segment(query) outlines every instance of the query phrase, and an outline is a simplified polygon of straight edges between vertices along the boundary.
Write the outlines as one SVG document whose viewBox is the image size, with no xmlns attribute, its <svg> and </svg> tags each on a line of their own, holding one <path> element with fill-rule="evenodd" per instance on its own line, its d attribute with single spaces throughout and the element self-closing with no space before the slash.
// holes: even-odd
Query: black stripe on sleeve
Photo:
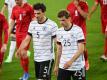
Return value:
<svg viewBox="0 0 107 80">
<path fill-rule="evenodd" d="M 28 36 L 29 34 L 32 38 L 32 34 L 28 32 Z"/>
<path fill-rule="evenodd" d="M 83 39 L 79 40 L 78 39 L 78 43 L 84 43 L 86 41 Z"/>
<path fill-rule="evenodd" d="M 53 36 L 52 37 L 52 38 L 56 38 L 56 35 L 55 35 Z"/>
<path fill-rule="evenodd" d="M 8 6 L 7 2 L 6 4 L 5 2 L 4 5 Z"/>
</svg>

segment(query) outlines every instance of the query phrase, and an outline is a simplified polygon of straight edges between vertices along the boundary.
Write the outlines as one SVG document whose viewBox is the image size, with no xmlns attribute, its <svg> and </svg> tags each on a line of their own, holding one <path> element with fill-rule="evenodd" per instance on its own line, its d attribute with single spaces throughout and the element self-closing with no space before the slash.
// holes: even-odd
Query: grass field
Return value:
<svg viewBox="0 0 107 80">
<path fill-rule="evenodd" d="M 91 70 L 87 71 L 87 80 L 107 80 L 107 62 L 104 62 L 100 61 L 99 57 L 103 54 L 104 37 L 101 32 L 100 15 L 100 11 L 98 7 L 98 10 L 95 12 L 90 21 L 87 21 L 87 46 L 89 57 L 90 65 L 90 69 Z M 29 3 L 33 4 L 37 2 L 41 2 L 45 3 L 47 7 L 47 11 L 46 14 L 48 18 L 50 18 L 58 23 L 58 25 L 59 25 L 58 21 L 56 15 L 57 17 L 57 12 L 61 9 L 65 9 L 67 4 L 72 0 L 28 0 Z M 23 74 L 19 64 L 19 60 L 15 58 L 13 58 L 13 62 L 10 64 L 8 64 L 4 63 L 3 66 L 3 72 L 0 76 L 0 80 L 18 80 L 19 77 Z M 29 69 L 30 75 L 30 79 L 28 80 L 35 80 L 34 72 L 33 55 L 32 43 L 30 49 L 32 52 L 32 54 L 30 58 L 30 65 Z M 89 9 L 92 5 L 94 0 L 87 0 L 87 1 L 89 5 Z M 0 10 L 3 4 L 4 0 L 0 0 Z M 52 76 L 52 80 L 56 80 L 55 76 L 53 74 Z M 5 55 L 5 59 L 7 54 L 8 56 L 8 49 Z M 8 47 L 9 49 L 9 46 Z"/>
</svg>

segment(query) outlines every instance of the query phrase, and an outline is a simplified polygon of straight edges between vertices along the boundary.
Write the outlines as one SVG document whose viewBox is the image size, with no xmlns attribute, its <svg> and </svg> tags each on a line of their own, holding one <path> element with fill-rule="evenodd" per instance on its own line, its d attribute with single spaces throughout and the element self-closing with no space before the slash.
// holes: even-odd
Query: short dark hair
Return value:
<svg viewBox="0 0 107 80">
<path fill-rule="evenodd" d="M 59 11 L 59 12 L 57 16 L 59 18 L 64 17 L 68 19 L 70 17 L 70 13 L 66 10 L 63 10 Z"/>
<path fill-rule="evenodd" d="M 46 6 L 42 3 L 37 3 L 33 5 L 33 9 L 36 10 L 40 10 L 41 8 L 42 12 L 45 12 L 46 10 Z"/>
</svg>

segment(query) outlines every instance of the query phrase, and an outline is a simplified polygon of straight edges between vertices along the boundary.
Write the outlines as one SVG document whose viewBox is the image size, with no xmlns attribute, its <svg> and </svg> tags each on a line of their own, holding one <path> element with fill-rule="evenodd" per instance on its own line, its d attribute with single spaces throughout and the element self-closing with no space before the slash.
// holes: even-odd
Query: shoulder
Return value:
<svg viewBox="0 0 107 80">
<path fill-rule="evenodd" d="M 64 29 L 65 28 L 61 27 L 57 30 L 59 31 L 64 30 Z"/>
<path fill-rule="evenodd" d="M 36 25 L 38 23 L 36 22 L 38 21 L 34 20 L 30 22 L 30 27 L 32 25 Z"/>
<path fill-rule="evenodd" d="M 31 21 L 29 26 L 29 30 L 34 30 L 35 27 L 37 23 L 37 21 Z"/>
<path fill-rule="evenodd" d="M 73 24 L 72 29 L 74 32 L 77 32 L 82 30 L 81 27 L 80 27 L 77 25 Z"/>
<path fill-rule="evenodd" d="M 88 7 L 88 3 L 85 1 L 81 1 L 80 0 L 79 5 L 84 7 Z"/>
<path fill-rule="evenodd" d="M 30 8 L 32 8 L 32 4 L 31 6 L 30 4 L 26 2 L 25 1 L 24 6 L 26 6 Z"/>
<path fill-rule="evenodd" d="M 58 28 L 57 33 L 60 33 L 64 31 L 64 28 L 62 27 L 60 28 Z"/>
<path fill-rule="evenodd" d="M 49 18 L 46 22 L 46 24 L 51 26 L 52 27 L 57 27 L 57 26 L 56 22 L 50 19 Z"/>
<path fill-rule="evenodd" d="M 17 10 L 19 7 L 20 6 L 15 5 L 12 10 Z"/>
<path fill-rule="evenodd" d="M 67 5 L 67 9 L 71 8 L 71 7 L 75 6 L 73 2 L 72 2 Z"/>
<path fill-rule="evenodd" d="M 7 5 L 9 4 L 8 0 L 5 0 L 4 5 L 8 6 Z"/>
<path fill-rule="evenodd" d="M 75 3 L 71 2 L 67 5 L 67 7 L 74 6 L 74 4 Z"/>
</svg>

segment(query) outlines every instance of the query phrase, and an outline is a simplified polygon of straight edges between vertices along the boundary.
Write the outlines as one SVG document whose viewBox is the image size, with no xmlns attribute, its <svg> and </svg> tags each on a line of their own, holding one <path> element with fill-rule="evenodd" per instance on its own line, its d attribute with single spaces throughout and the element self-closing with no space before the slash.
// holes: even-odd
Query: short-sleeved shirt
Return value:
<svg viewBox="0 0 107 80">
<path fill-rule="evenodd" d="M 62 47 L 62 52 L 59 65 L 59 68 L 63 69 L 65 63 L 71 59 L 75 54 L 78 50 L 78 43 L 83 42 L 84 42 L 84 35 L 82 30 L 79 26 L 75 25 L 73 25 L 71 29 L 67 31 L 63 28 L 63 27 L 58 30 L 57 33 L 57 41 L 61 43 Z M 82 55 L 80 55 L 75 62 L 71 63 L 73 64 L 66 70 L 73 70 L 71 71 L 78 70 L 82 70 L 80 69 L 84 67 L 84 56 Z"/>
<path fill-rule="evenodd" d="M 58 27 L 57 28 L 57 24 L 53 21 L 49 19 L 48 19 L 43 23 L 39 23 L 36 21 L 32 21 L 30 24 L 28 32 L 29 35 L 32 35 L 33 41 L 34 55 L 34 59 L 35 61 L 40 62 L 53 59 L 54 57 L 53 42 L 53 38 L 57 37 L 56 36 L 56 32 Z"/>
<path fill-rule="evenodd" d="M 23 3 L 25 4 L 21 7 L 17 5 L 13 7 L 11 18 L 12 20 L 16 21 L 16 38 L 19 37 L 20 37 L 23 36 L 21 37 L 26 36 L 26 33 L 27 35 L 29 25 L 32 19 L 35 15 L 34 14 L 33 8 L 27 3 Z"/>
<path fill-rule="evenodd" d="M 76 7 L 72 1 L 69 5 L 68 3 L 67 9 L 70 13 L 71 17 L 73 23 L 81 27 L 85 36 L 86 36 L 86 19 L 83 18 L 85 17 L 82 17 Z M 80 1 L 79 4 L 79 5 L 83 11 L 88 12 L 88 4 L 85 2 Z"/>
<path fill-rule="evenodd" d="M 10 24 L 11 12 L 12 14 L 12 8 L 16 5 L 15 0 L 5 0 L 5 5 L 9 6 L 8 7 L 8 18 Z M 24 0 L 24 2 L 28 2 L 25 0 Z"/>
</svg>

